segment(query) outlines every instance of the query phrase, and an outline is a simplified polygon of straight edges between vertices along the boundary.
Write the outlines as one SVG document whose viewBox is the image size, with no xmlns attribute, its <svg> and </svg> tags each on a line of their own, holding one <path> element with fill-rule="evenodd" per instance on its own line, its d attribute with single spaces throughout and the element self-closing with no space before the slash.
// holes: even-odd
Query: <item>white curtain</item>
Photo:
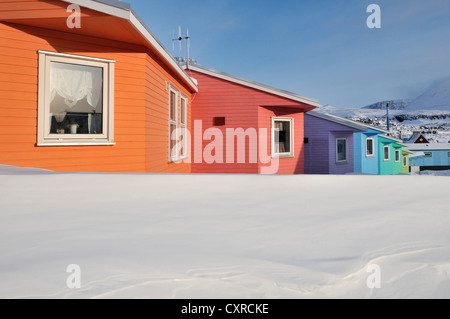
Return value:
<svg viewBox="0 0 450 319">
<path fill-rule="evenodd" d="M 51 101 L 53 101 L 57 94 L 61 96 L 68 107 L 72 107 L 85 98 L 87 98 L 87 102 L 95 109 L 98 105 L 102 94 L 103 80 L 103 72 L 102 68 L 63 63 L 53 62 L 51 64 L 50 84 L 51 90 Z"/>
</svg>

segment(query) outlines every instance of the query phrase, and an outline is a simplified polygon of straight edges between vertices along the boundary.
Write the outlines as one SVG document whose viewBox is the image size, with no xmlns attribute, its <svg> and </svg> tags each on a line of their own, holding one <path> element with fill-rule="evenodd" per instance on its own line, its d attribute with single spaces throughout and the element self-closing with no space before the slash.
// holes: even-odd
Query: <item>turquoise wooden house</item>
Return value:
<svg viewBox="0 0 450 319">
<path fill-rule="evenodd" d="M 403 173 L 403 167 L 402 158 L 403 156 L 402 149 L 407 146 L 403 144 L 401 140 L 391 137 L 387 135 L 378 135 L 378 148 L 380 156 L 379 157 L 379 175 L 395 175 Z"/>
</svg>

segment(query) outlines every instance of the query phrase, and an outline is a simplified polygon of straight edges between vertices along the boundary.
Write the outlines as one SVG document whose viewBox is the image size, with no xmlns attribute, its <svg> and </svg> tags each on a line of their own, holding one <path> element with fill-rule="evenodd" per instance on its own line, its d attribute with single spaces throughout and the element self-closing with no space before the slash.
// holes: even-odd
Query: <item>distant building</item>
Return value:
<svg viewBox="0 0 450 319">
<path fill-rule="evenodd" d="M 415 132 L 405 143 L 409 143 L 424 144 L 430 143 L 430 142 L 425 136 L 420 133 Z"/>
<path fill-rule="evenodd" d="M 409 173 L 409 156 L 411 152 L 404 152 L 403 148 L 407 146 L 400 140 L 388 136 L 389 132 L 378 128 L 331 114 L 324 114 L 312 111 L 305 114 L 305 174 L 350 174 L 393 175 L 405 173 Z"/>
<path fill-rule="evenodd" d="M 450 170 L 450 144 L 442 143 L 429 143 L 427 144 L 408 144 L 407 150 L 417 153 L 421 153 L 423 155 L 410 158 L 410 165 L 413 170 Z"/>
</svg>

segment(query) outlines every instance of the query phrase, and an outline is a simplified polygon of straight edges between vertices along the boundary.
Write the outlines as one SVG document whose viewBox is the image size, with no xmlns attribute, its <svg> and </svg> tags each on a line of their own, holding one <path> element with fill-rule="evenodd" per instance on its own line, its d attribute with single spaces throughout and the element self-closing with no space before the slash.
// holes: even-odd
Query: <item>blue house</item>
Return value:
<svg viewBox="0 0 450 319">
<path fill-rule="evenodd" d="M 379 161 L 381 155 L 379 149 L 380 142 L 379 135 L 382 134 L 386 134 L 389 132 L 370 126 L 366 125 L 366 132 L 361 132 L 355 133 L 354 139 L 355 139 L 354 157 L 355 159 L 355 173 L 368 174 L 376 175 L 380 173 L 380 159 Z"/>
<path fill-rule="evenodd" d="M 330 114 L 325 114 L 314 111 L 307 112 L 304 119 L 305 135 L 304 151 L 305 157 L 305 174 L 348 174 L 353 173 L 379 175 L 390 175 L 401 174 L 405 171 L 403 157 L 403 146 L 402 141 L 389 136 L 389 132 L 366 124 Z"/>
<path fill-rule="evenodd" d="M 414 156 L 409 159 L 411 168 L 416 171 L 419 170 L 421 171 L 426 170 L 450 170 L 450 144 L 440 143 L 430 143 L 426 144 L 407 144 L 407 150 L 413 152 L 418 153 L 422 156 Z"/>
</svg>

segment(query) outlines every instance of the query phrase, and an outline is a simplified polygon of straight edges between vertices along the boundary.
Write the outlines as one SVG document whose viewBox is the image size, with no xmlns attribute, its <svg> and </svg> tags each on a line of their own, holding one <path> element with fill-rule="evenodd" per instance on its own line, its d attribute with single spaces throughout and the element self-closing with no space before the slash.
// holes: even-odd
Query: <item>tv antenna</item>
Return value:
<svg viewBox="0 0 450 319">
<path fill-rule="evenodd" d="M 189 52 L 190 48 L 189 43 L 189 38 L 190 40 L 188 29 L 186 31 L 186 35 L 184 38 L 182 35 L 181 26 L 178 26 L 178 36 L 176 39 L 173 35 L 172 44 L 172 49 L 175 50 L 175 44 L 174 46 L 175 41 L 178 41 L 179 43 L 179 52 L 181 52 L 182 48 L 182 41 L 185 40 L 186 40 L 186 49 L 187 53 L 186 64 L 186 68 L 189 69 Z"/>
</svg>

